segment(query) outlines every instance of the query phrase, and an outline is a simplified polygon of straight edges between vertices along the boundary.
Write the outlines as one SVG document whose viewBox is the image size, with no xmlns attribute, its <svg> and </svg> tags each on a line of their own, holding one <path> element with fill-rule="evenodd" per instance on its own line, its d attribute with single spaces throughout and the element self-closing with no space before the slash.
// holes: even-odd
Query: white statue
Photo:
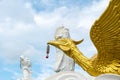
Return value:
<svg viewBox="0 0 120 80">
<path fill-rule="evenodd" d="M 26 58 L 23 57 L 25 56 L 20 56 L 20 68 L 22 69 L 23 75 L 22 80 L 31 80 L 32 71 L 31 70 L 31 66 L 30 59 Z"/>
<path fill-rule="evenodd" d="M 65 55 L 61 50 L 57 49 L 56 50 L 57 56 L 55 66 L 54 68 L 55 72 L 66 71 L 74 71 L 75 63 L 73 59 Z M 65 27 L 64 26 L 57 28 L 57 29 L 55 33 L 55 39 L 66 38 L 70 38 L 69 30 L 67 28 L 63 28 Z"/>
</svg>

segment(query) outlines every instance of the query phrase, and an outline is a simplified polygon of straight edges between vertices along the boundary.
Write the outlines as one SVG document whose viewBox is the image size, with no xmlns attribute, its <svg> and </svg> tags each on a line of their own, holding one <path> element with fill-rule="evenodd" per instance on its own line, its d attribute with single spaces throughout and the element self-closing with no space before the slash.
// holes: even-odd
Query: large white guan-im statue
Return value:
<svg viewBox="0 0 120 80">
<path fill-rule="evenodd" d="M 20 80 L 32 80 L 32 77 L 30 76 L 32 76 L 31 63 L 29 58 L 24 58 L 24 56 L 20 56 L 20 68 L 22 69 L 23 75 L 22 79 Z"/>
<path fill-rule="evenodd" d="M 75 63 L 73 59 L 67 56 L 62 52 L 64 51 L 59 50 L 61 49 L 56 48 L 56 52 L 57 54 L 55 66 L 54 68 L 55 72 L 68 71 L 74 71 Z M 56 29 L 55 36 L 56 41 L 57 40 L 63 38 L 70 38 L 69 29 L 68 29 L 63 26 L 59 27 Z"/>
</svg>

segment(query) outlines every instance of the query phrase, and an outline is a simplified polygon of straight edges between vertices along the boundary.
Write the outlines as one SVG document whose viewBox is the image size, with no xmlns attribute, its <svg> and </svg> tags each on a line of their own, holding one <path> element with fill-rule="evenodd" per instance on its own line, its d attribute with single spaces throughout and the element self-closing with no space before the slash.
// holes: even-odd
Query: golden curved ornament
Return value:
<svg viewBox="0 0 120 80">
<path fill-rule="evenodd" d="M 48 42 L 48 44 L 52 45 L 60 49 L 66 54 L 71 57 L 86 71 L 91 75 L 93 76 L 97 76 L 101 74 L 109 73 L 116 74 L 120 75 L 120 1 L 118 0 L 111 0 L 109 5 L 105 12 L 102 15 L 98 20 L 96 20 L 91 29 L 90 34 L 91 39 L 97 49 L 98 53 L 98 54 L 90 59 L 89 59 L 82 54 L 77 47 L 78 42 L 82 42 L 83 41 L 78 41 L 76 42 L 71 39 L 64 38 L 59 40 L 53 41 Z"/>
</svg>

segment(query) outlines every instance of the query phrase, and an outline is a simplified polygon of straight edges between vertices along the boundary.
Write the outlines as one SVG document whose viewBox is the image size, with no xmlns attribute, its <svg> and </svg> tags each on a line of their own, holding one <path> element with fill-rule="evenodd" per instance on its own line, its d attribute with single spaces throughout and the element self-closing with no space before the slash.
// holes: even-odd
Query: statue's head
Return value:
<svg viewBox="0 0 120 80">
<path fill-rule="evenodd" d="M 71 40 L 73 39 L 65 38 L 61 38 L 63 39 L 59 39 L 54 41 L 49 41 L 48 44 L 49 44 L 56 47 L 57 48 L 61 49 L 63 52 L 69 52 L 69 49 L 70 51 L 73 47 L 77 47 L 75 46 L 79 44 L 84 40 L 77 41 Z"/>
<path fill-rule="evenodd" d="M 20 57 L 21 60 L 25 58 L 24 57 L 22 54 Z"/>
<path fill-rule="evenodd" d="M 57 39 L 66 38 L 70 38 L 69 29 L 64 27 L 65 26 L 60 26 L 62 27 L 57 28 L 55 33 L 55 37 L 56 41 Z"/>
</svg>

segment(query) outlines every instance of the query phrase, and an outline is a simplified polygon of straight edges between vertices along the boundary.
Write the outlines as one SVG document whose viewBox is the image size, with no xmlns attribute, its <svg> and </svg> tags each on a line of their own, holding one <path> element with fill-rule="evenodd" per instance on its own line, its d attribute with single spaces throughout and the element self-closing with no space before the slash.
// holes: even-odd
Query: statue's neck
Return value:
<svg viewBox="0 0 120 80">
<path fill-rule="evenodd" d="M 91 70 L 93 70 L 91 61 L 89 60 L 91 59 L 89 59 L 82 54 L 79 50 L 78 48 L 73 48 L 72 50 L 71 48 L 70 54 L 72 54 L 71 56 L 75 61 L 75 62 L 79 64 L 77 65 L 79 65 L 86 71 L 91 72 Z"/>
</svg>

